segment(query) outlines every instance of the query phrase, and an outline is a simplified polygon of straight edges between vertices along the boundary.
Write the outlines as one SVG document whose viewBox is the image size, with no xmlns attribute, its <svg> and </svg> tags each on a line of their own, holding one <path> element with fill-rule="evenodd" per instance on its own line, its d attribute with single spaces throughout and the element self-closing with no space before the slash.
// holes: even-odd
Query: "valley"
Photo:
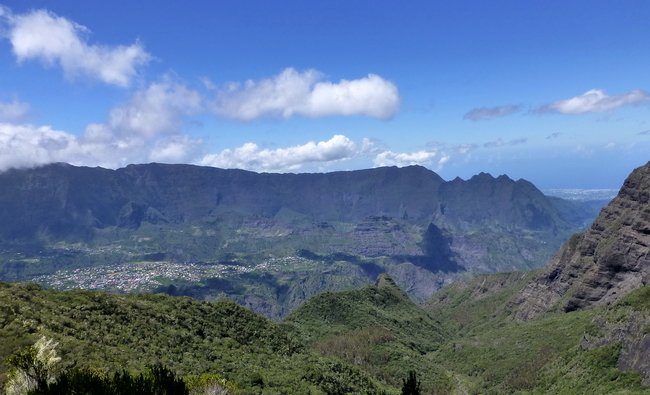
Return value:
<svg viewBox="0 0 650 395">
<path fill-rule="evenodd" d="M 322 255 L 303 248 L 294 256 L 262 260 L 247 266 L 236 261 L 245 255 L 230 255 L 230 262 L 173 264 L 162 254 L 146 255 L 147 260 L 69 269 L 40 278 L 51 285 L 48 290 L 32 283 L 0 284 L 0 356 L 9 361 L 0 368 L 0 380 L 12 389 L 22 366 L 12 362 L 33 344 L 55 344 L 57 375 L 65 378 L 91 374 L 107 377 L 118 368 L 140 373 L 154 361 L 162 362 L 196 393 L 205 393 L 211 388 L 225 394 L 398 394 L 406 376 L 416 374 L 424 394 L 491 393 L 609 393 L 650 394 L 650 339 L 650 294 L 647 275 L 650 264 L 650 199 L 650 162 L 629 175 L 619 193 L 584 232 L 571 236 L 547 266 L 529 271 L 486 274 L 452 271 L 455 280 L 418 305 L 389 273 L 396 265 L 396 256 L 361 257 L 345 253 Z M 437 226 L 430 225 L 421 240 L 422 256 L 449 260 L 453 253 Z M 366 220 L 354 229 L 408 229 L 407 223 L 395 228 L 392 218 L 384 216 Z M 79 290 L 77 285 L 86 281 L 83 286 L 112 292 Z M 222 290 L 231 300 L 214 296 L 214 289 Z M 255 307 L 259 314 L 239 305 Z"/>
<path fill-rule="evenodd" d="M 431 170 L 416 166 L 318 174 L 266 174 L 183 165 L 148 164 L 112 170 L 55 164 L 27 170 L 13 170 L 0 174 L 0 181 L 5 187 L 0 197 L 0 281 L 31 281 L 59 289 L 81 288 L 121 292 L 165 292 L 208 300 L 225 296 L 273 318 L 282 318 L 308 298 L 324 291 L 344 290 L 373 282 L 380 273 L 388 273 L 415 300 L 424 302 L 440 287 L 467 273 L 485 273 L 531 269 L 541 266 L 570 235 L 588 225 L 604 201 L 569 201 L 545 196 L 530 183 L 482 173 L 467 180 L 444 181 Z M 29 216 L 16 216 L 28 209 Z"/>
</svg>

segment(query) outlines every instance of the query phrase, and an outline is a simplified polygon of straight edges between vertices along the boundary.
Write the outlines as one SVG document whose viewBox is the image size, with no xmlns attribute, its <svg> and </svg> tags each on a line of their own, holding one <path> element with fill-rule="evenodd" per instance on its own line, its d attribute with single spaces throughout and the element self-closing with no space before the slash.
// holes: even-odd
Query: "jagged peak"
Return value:
<svg viewBox="0 0 650 395">
<path fill-rule="evenodd" d="M 469 181 L 476 180 L 494 180 L 494 177 L 490 174 L 492 173 L 485 172 L 481 172 L 471 177 Z"/>
<path fill-rule="evenodd" d="M 487 172 L 481 172 L 476 174 L 469 178 L 470 179 L 465 180 L 458 176 L 448 182 L 457 183 L 462 183 L 469 182 L 467 183 L 486 182 L 502 182 L 513 183 L 515 182 L 511 177 L 506 174 L 502 174 L 496 177 L 494 177 L 491 173 Z"/>
</svg>

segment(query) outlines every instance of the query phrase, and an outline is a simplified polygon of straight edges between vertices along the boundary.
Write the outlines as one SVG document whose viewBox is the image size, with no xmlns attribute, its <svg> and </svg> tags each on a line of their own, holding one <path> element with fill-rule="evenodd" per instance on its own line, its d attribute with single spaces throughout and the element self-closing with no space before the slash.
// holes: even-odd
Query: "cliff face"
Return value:
<svg viewBox="0 0 650 395">
<path fill-rule="evenodd" d="M 355 171 L 320 174 L 273 174 L 182 165 L 164 165 L 160 164 L 132 165 L 118 170 L 78 167 L 62 164 L 54 164 L 32 169 L 10 170 L 0 174 L 0 238 L 28 238 L 44 232 L 55 238 L 90 235 L 93 229 L 114 226 L 131 229 L 137 228 L 143 223 L 187 223 L 226 211 L 233 211 L 256 217 L 273 218 L 284 210 L 298 213 L 313 221 L 333 221 L 356 222 L 371 216 L 385 216 L 426 226 L 432 221 L 458 228 L 488 227 L 498 225 L 506 228 L 517 227 L 535 231 L 556 232 L 577 227 L 589 214 L 581 213 L 580 218 L 574 218 L 525 180 L 514 181 L 506 176 L 495 177 L 482 173 L 466 181 L 458 179 L 446 182 L 435 173 L 419 166 L 401 168 L 389 167 Z"/>
<path fill-rule="evenodd" d="M 175 224 L 192 222 L 226 211 L 239 212 L 254 217 L 273 218 L 283 209 L 303 214 L 313 221 L 356 221 L 372 215 L 387 215 L 397 218 L 407 217 L 412 220 L 427 223 L 438 205 L 437 198 L 439 185 L 445 182 L 437 174 L 422 167 L 413 166 L 399 169 L 394 167 L 322 174 L 272 174 L 185 165 L 165 165 L 159 164 L 131 165 L 119 170 L 78 167 L 62 164 L 55 164 L 32 169 L 12 170 L 0 173 L 0 239 L 30 238 L 45 233 L 56 239 L 63 237 L 90 237 L 94 229 L 114 226 L 133 230 L 143 223 L 164 223 Z"/>
<path fill-rule="evenodd" d="M 617 300 L 632 291 L 650 282 L 650 162 L 636 170 L 628 177 L 618 195 L 600 214 L 589 229 L 580 236 L 574 236 L 553 259 L 546 270 L 526 287 L 513 301 L 517 309 L 517 317 L 523 319 L 533 318 L 547 311 L 556 310 L 572 311 L 595 305 L 608 304 Z"/>
<path fill-rule="evenodd" d="M 121 289 L 153 286 L 140 275 L 132 277 L 131 273 L 143 267 L 131 263 L 146 262 L 153 277 L 172 264 L 204 263 L 228 277 L 226 282 L 208 282 L 205 278 L 169 292 L 209 299 L 225 293 L 247 306 L 273 316 L 281 315 L 313 294 L 327 290 L 339 290 L 373 281 L 380 272 L 388 272 L 414 297 L 422 301 L 460 272 L 487 272 L 519 270 L 542 266 L 570 235 L 596 216 L 560 199 L 550 199 L 528 182 L 482 173 L 468 180 L 444 181 L 438 174 L 420 166 L 380 168 L 320 174 L 272 174 L 185 165 L 144 164 L 113 170 L 56 164 L 30 169 L 15 169 L 0 173 L 0 281 L 38 280 L 49 286 L 86 286 L 107 266 L 126 264 L 118 283 Z M 277 270 L 266 264 L 276 258 L 284 260 Z M 245 277 L 251 269 L 259 270 L 258 277 Z M 193 275 L 209 276 L 202 266 Z M 71 271 L 78 268 L 86 270 L 81 274 Z M 101 283 L 102 289 L 113 286 Z"/>
</svg>

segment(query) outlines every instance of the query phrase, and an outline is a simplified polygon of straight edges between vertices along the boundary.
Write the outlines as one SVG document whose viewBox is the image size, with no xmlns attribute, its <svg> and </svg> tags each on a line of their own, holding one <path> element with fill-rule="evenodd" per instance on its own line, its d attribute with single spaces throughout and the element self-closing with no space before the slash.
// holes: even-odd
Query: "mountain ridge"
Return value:
<svg viewBox="0 0 650 395">
<path fill-rule="evenodd" d="M 115 286 L 105 283 L 97 286 L 120 291 L 162 289 L 206 299 L 227 295 L 252 308 L 280 318 L 311 295 L 372 282 L 380 272 L 388 272 L 413 297 L 422 301 L 461 272 L 493 272 L 535 268 L 545 262 L 560 244 L 595 215 L 578 204 L 549 198 L 527 181 L 483 173 L 466 180 L 444 181 L 438 174 L 421 166 L 377 168 L 346 172 L 291 174 L 260 173 L 189 165 L 153 164 L 130 165 L 116 170 L 56 164 L 30 169 L 9 170 L 0 174 L 0 280 L 33 280 L 52 286 L 84 286 L 114 265 L 112 272 L 125 273 Z M 133 284 L 148 269 L 147 281 Z"/>
<path fill-rule="evenodd" d="M 64 218 L 82 220 L 81 226 L 115 226 L 122 227 L 137 226 L 143 221 L 156 222 L 156 213 L 146 211 L 152 209 L 163 215 L 164 220 L 176 222 L 189 221 L 222 206 L 246 209 L 248 214 L 271 217 L 277 214 L 280 208 L 277 200 L 282 198 L 290 209 L 310 215 L 316 220 L 339 220 L 351 216 L 358 219 L 373 215 L 388 215 L 392 217 L 422 220 L 430 220 L 433 215 L 449 216 L 449 205 L 454 193 L 494 198 L 494 191 L 500 191 L 499 199 L 513 193 L 534 194 L 536 199 L 545 196 L 530 183 L 522 179 L 515 181 L 504 175 L 495 178 L 484 172 L 465 181 L 458 178 L 445 182 L 437 173 L 420 166 L 392 167 L 325 173 L 259 173 L 236 169 L 222 169 L 192 165 L 170 165 L 157 163 L 127 166 L 116 170 L 75 166 L 59 163 L 29 169 L 13 169 L 0 173 L 0 181 L 6 192 L 0 196 L 3 204 L 19 198 L 24 207 L 29 202 L 49 202 L 52 209 L 69 209 Z M 10 210 L 5 209 L 0 234 L 7 238 L 13 234 L 33 236 L 44 227 L 41 220 L 38 226 L 27 219 L 18 230 L 6 228 L 13 224 L 7 217 Z M 55 236 L 65 236 L 64 224 L 48 224 Z M 40 220 L 47 213 L 38 211 L 30 216 Z M 388 190 L 403 192 L 404 186 L 413 189 L 398 196 Z M 250 195 L 265 192 L 264 200 Z M 30 190 L 43 193 L 38 196 L 28 196 Z M 169 200 L 178 207 L 173 210 L 165 200 Z M 518 217 L 505 219 L 510 222 L 519 221 Z M 439 194 L 440 187 L 446 189 Z M 188 191 L 190 185 L 195 188 Z"/>
</svg>

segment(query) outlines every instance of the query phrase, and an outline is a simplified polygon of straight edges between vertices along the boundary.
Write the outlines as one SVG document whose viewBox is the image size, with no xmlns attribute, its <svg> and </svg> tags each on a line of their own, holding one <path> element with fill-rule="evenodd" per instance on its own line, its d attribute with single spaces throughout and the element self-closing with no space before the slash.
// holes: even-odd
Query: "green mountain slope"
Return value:
<svg viewBox="0 0 650 395">
<path fill-rule="evenodd" d="M 405 293 L 397 287 L 390 277 L 382 275 L 374 285 L 357 290 L 334 293 L 324 293 L 309 300 L 284 320 L 300 337 L 305 338 L 312 347 L 323 355 L 339 358 L 360 367 L 390 385 L 398 386 L 410 370 L 420 371 L 424 388 L 444 390 L 452 388 L 444 369 L 429 363 L 426 356 L 440 347 L 448 336 L 448 332 L 439 321 L 411 301 Z"/>
<path fill-rule="evenodd" d="M 512 298 L 516 295 L 533 279 L 537 272 L 533 271 L 530 272 L 515 272 L 476 276 L 455 282 L 435 293 L 425 305 L 425 309 L 455 331 L 465 333 L 498 320 L 507 320 L 512 313 L 512 309 L 509 304 Z"/>
<path fill-rule="evenodd" d="M 650 377 L 638 361 L 647 361 L 650 354 L 650 348 L 644 345 L 648 337 L 643 328 L 650 328 L 650 312 L 648 299 L 649 286 L 629 295 L 618 304 L 571 312 L 555 312 L 532 320 L 522 321 L 515 318 L 516 308 L 512 301 L 538 273 L 512 273 L 480 276 L 464 282 L 456 283 L 436 293 L 426 309 L 445 322 L 452 333 L 450 340 L 431 357 L 431 361 L 440 364 L 456 375 L 458 383 L 471 393 L 593 393 L 598 394 L 621 393 L 650 393 Z"/>
<path fill-rule="evenodd" d="M 101 371 L 110 371 L 124 368 L 136 372 L 144 370 L 147 364 L 161 362 L 183 376 L 205 373 L 217 374 L 237 386 L 241 393 L 325 393 L 332 394 L 397 392 L 408 372 L 415 369 L 426 394 L 473 393 L 545 393 L 644 394 L 650 392 L 641 382 L 649 377 L 637 373 L 648 360 L 647 338 L 650 325 L 650 287 L 644 287 L 628 295 L 618 303 L 579 311 L 550 313 L 541 318 L 523 321 L 514 318 L 510 301 L 526 284 L 531 274 L 500 274 L 479 277 L 455 284 L 436 295 L 425 309 L 413 304 L 389 278 L 381 276 L 377 284 L 353 291 L 325 293 L 310 300 L 279 325 L 228 301 L 208 303 L 182 298 L 159 295 L 115 295 L 84 291 L 55 291 L 22 284 L 0 284 L 0 357 L 5 357 L 44 335 L 57 341 L 64 364 L 74 363 Z"/>
<path fill-rule="evenodd" d="M 380 387 L 366 374 L 351 365 L 317 355 L 304 347 L 301 339 L 289 335 L 277 324 L 229 301 L 220 301 L 213 303 L 198 302 L 188 298 L 180 298 L 158 295 L 138 295 L 122 296 L 83 291 L 61 291 L 43 290 L 33 285 L 13 284 L 0 284 L 0 358 L 4 358 L 22 347 L 34 343 L 41 335 L 58 341 L 63 364 L 109 371 L 121 370 L 142 371 L 148 365 L 160 362 L 182 375 L 209 373 L 215 373 L 234 383 L 245 393 L 339 393 L 343 392 L 370 393 L 382 392 Z"/>
</svg>

